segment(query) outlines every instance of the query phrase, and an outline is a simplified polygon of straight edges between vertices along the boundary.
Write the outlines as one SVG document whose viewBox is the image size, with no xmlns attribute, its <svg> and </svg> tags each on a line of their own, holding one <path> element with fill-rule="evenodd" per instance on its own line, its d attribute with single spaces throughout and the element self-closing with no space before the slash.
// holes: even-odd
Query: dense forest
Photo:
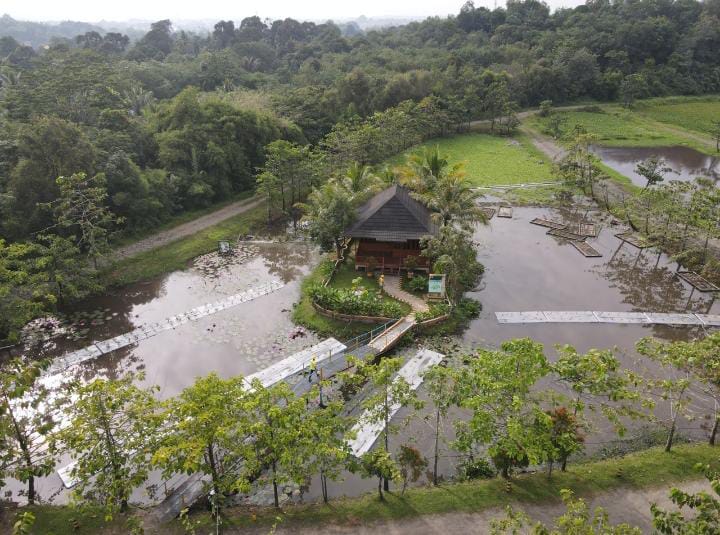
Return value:
<svg viewBox="0 0 720 535">
<path fill-rule="evenodd" d="M 611 100 L 670 94 L 696 94 L 720 92 L 720 0 L 673 0 L 588 1 L 584 6 L 552 12 L 544 2 L 509 0 L 506 7 L 489 10 L 467 1 L 456 16 L 431 18 L 403 26 L 370 31 L 285 19 L 270 22 L 251 16 L 239 22 L 219 21 L 210 35 L 174 30 L 170 19 L 153 23 L 149 32 L 136 41 L 118 32 L 87 31 L 71 39 L 59 37 L 37 50 L 10 37 L 0 37 L 0 297 L 18 296 L 17 287 L 35 276 L 54 281 L 51 288 L 26 290 L 33 300 L 54 302 L 83 293 L 83 277 L 57 281 L 74 254 L 101 255 L 98 242 L 114 235 L 142 233 L 184 211 L 205 207 L 256 187 L 258 174 L 265 168 L 266 146 L 300 148 L 308 169 L 308 185 L 316 184 L 354 162 L 374 164 L 420 141 L 449 132 L 474 119 L 497 119 L 503 132 L 502 118 L 548 99 L 557 104 L 582 99 Z M 0 319 L 0 340 L 12 329 Z M 12 311 L 15 318 L 33 316 Z"/>
</svg>

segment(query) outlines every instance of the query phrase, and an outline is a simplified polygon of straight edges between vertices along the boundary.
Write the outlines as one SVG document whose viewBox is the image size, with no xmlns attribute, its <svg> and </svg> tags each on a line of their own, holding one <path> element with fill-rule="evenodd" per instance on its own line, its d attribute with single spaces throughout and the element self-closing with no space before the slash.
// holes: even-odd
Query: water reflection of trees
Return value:
<svg viewBox="0 0 720 535">
<path fill-rule="evenodd" d="M 633 311 L 656 312 L 686 312 L 707 313 L 713 305 L 712 298 L 705 298 L 695 292 L 689 292 L 682 281 L 676 276 L 673 268 L 663 263 L 664 255 L 648 249 L 640 250 L 621 244 L 607 263 L 599 270 L 600 274 L 610 282 L 610 287 L 617 289 L 623 297 L 622 302 L 631 305 Z M 666 325 L 652 325 L 653 335 L 673 339 L 701 333 L 702 327 L 690 327 L 682 329 L 682 334 L 674 327 Z"/>
<path fill-rule="evenodd" d="M 306 267 L 310 262 L 314 251 L 312 247 L 305 244 L 270 244 L 262 248 L 260 253 L 264 260 L 264 264 L 267 269 L 269 274 L 277 276 L 285 283 L 290 282 L 302 276 L 303 272 L 302 268 Z"/>
</svg>

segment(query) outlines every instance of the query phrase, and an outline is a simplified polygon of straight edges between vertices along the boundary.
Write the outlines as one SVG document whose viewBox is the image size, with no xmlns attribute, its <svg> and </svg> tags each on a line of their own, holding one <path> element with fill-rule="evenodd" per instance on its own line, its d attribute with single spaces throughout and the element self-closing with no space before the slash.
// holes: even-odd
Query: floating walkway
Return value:
<svg viewBox="0 0 720 535">
<path fill-rule="evenodd" d="M 558 181 L 553 182 L 535 182 L 512 184 L 504 184 L 488 186 L 477 186 L 473 189 L 480 190 L 498 190 L 519 189 L 537 187 L 556 186 L 562 184 Z"/>
<path fill-rule="evenodd" d="M 74 365 L 81 363 L 152 337 L 165 331 L 170 330 L 189 322 L 194 321 L 271 293 L 285 286 L 281 281 L 272 281 L 226 298 L 217 302 L 196 307 L 187 312 L 176 315 L 156 323 L 144 325 L 128 333 L 95 343 L 82 349 L 64 355 L 55 359 L 46 374 L 54 374 L 59 373 Z"/>
<path fill-rule="evenodd" d="M 410 386 L 411 390 L 416 390 L 423 381 L 423 373 L 432 367 L 440 363 L 445 356 L 439 353 L 426 349 L 422 349 L 409 359 L 403 367 L 399 370 L 395 380 L 402 378 L 406 380 Z M 383 428 L 383 422 L 377 423 L 358 423 L 352 428 L 356 438 L 349 442 L 350 451 L 356 457 L 360 457 L 370 450 L 382 432 Z M 398 403 L 390 408 L 389 420 L 393 417 L 401 407 Z M 365 412 L 360 418 L 361 422 L 367 417 Z"/>
<path fill-rule="evenodd" d="M 599 323 L 622 324 L 648 324 L 671 325 L 700 326 L 720 326 L 720 314 L 668 313 L 636 312 L 568 311 L 526 311 L 522 312 L 495 312 L 498 323 L 507 324 L 554 323 Z"/>
</svg>

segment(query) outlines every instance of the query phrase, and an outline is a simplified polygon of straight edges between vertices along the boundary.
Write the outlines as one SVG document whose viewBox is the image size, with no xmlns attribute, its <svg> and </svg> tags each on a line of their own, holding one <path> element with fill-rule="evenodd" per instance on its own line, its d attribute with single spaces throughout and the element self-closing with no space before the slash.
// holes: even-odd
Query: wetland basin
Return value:
<svg viewBox="0 0 720 535">
<path fill-rule="evenodd" d="M 720 304 L 709 294 L 700 293 L 674 275 L 677 266 L 668 256 L 651 249 L 639 250 L 615 237 L 623 228 L 611 225 L 608 215 L 593 210 L 589 215 L 602 226 L 598 238 L 588 238 L 588 243 L 604 255 L 599 258 L 585 258 L 570 243 L 546 234 L 547 229 L 529 223 L 537 217 L 565 222 L 579 219 L 577 212 L 543 208 L 515 208 L 512 219 L 493 218 L 488 226 L 478 226 L 473 237 L 478 246 L 478 258 L 486 267 L 481 285 L 468 295 L 482 302 L 483 309 L 480 315 L 456 341 L 465 348 L 495 347 L 512 338 L 529 337 L 543 344 L 549 359 L 555 361 L 555 344 L 570 344 L 583 353 L 592 348 L 607 349 L 617 347 L 617 355 L 623 366 L 653 377 L 662 377 L 669 373 L 634 351 L 635 343 L 644 336 L 655 336 L 668 340 L 687 340 L 703 334 L 702 327 L 643 325 L 556 323 L 511 325 L 498 323 L 494 313 L 498 311 L 563 310 L 635 311 L 720 313 Z M 427 406 L 390 440 L 391 449 L 407 444 L 414 446 L 432 463 L 434 437 L 432 408 Z M 586 438 L 586 453 L 593 454 L 618 438 L 614 431 L 604 420 L 597 420 Z M 376 482 L 349 474 L 343 483 L 328 482 L 331 494 L 355 496 L 375 489 Z M 706 420 L 699 416 L 695 422 L 679 422 L 682 435 L 705 441 L 709 430 Z M 443 445 L 441 449 L 440 470 L 446 478 L 455 474 L 459 455 Z M 692 405 L 698 416 L 712 412 L 713 402 L 694 391 Z M 446 442 L 453 439 L 452 421 L 467 417 L 462 411 L 453 410 L 444 423 Z M 550 389 L 569 395 L 562 385 L 550 379 L 536 385 L 542 389 Z M 320 499 L 319 483 L 315 482 L 306 495 L 306 499 Z M 669 410 L 667 404 L 658 403 L 655 414 L 658 418 L 667 418 Z M 398 349 L 397 354 L 411 356 L 418 347 Z M 409 415 L 405 408 L 392 420 L 397 424 Z M 629 422 L 629 437 L 643 425 Z M 419 395 L 426 400 L 424 389 L 420 386 Z"/>
<path fill-rule="evenodd" d="M 687 339 L 703 334 L 699 327 L 596 324 L 542 324 L 520 325 L 497 324 L 495 311 L 552 310 L 586 310 L 720 313 L 720 305 L 708 294 L 700 294 L 674 275 L 676 265 L 667 256 L 650 249 L 640 251 L 613 236 L 623 229 L 610 225 L 609 216 L 593 211 L 589 215 L 602 226 L 599 236 L 587 241 L 604 256 L 587 259 L 566 242 L 545 234 L 547 229 L 529 223 L 535 217 L 569 221 L 586 212 L 539 208 L 515 208 L 512 219 L 493 218 L 488 226 L 478 226 L 473 237 L 479 246 L 478 257 L 487 269 L 480 286 L 469 295 L 481 301 L 484 310 L 454 342 L 470 350 L 479 347 L 494 347 L 511 338 L 530 337 L 544 344 L 550 359 L 555 359 L 554 344 L 572 344 L 580 351 L 616 347 L 623 365 L 652 376 L 661 371 L 634 352 L 635 341 L 651 334 L 668 340 Z M 143 323 L 153 322 L 273 279 L 280 279 L 287 285 L 273 293 L 186 325 L 69 369 L 71 376 L 89 379 L 97 375 L 113 377 L 129 371 L 146 371 L 146 382 L 161 386 L 160 397 L 171 397 L 193 382 L 194 378 L 214 371 L 223 376 L 251 373 L 318 341 L 317 337 L 296 327 L 289 318 L 292 305 L 298 298 L 300 280 L 320 258 L 315 248 L 303 243 L 245 244 L 237 257 L 206 255 L 195 260 L 187 269 L 147 283 L 134 285 L 90 301 L 67 314 L 86 312 L 86 318 L 97 318 L 99 309 L 104 317 L 102 324 L 92 319 L 83 339 L 58 340 L 44 349 L 46 354 L 60 354 L 127 331 Z M 433 431 L 426 418 L 433 410 L 428 406 L 391 440 L 392 449 L 401 444 L 414 444 L 428 459 L 432 457 Z M 348 473 L 343 482 L 329 482 L 331 495 L 355 496 L 374 490 L 377 482 Z M 37 483 L 42 497 L 55 496 L 58 503 L 64 502 L 67 496 L 56 473 Z M 590 453 L 616 437 L 601 421 L 587 439 L 587 448 Z M 440 469 L 445 477 L 454 475 L 459 457 L 443 445 Z M 703 440 L 708 433 L 702 419 L 680 424 L 682 434 Z M 305 500 L 320 499 L 320 487 L 315 480 L 303 495 Z M 446 440 L 452 440 L 452 420 L 466 417 L 456 410 L 445 423 Z M 693 403 L 699 414 L 712 407 L 709 401 L 697 396 Z M 412 345 L 395 351 L 400 356 L 413 356 L 418 346 Z M 538 387 L 562 390 L 561 386 L 550 381 Z M 147 502 L 142 490 L 133 495 L 134 501 Z M 658 406 L 657 415 L 665 418 L 667 406 Z M 402 409 L 394 421 L 398 424 L 408 413 Z M 17 492 L 19 486 L 10 482 L 9 489 Z M 346 341 L 342 332 L 335 337 Z M 421 385 L 420 397 L 426 397 Z"/>
<path fill-rule="evenodd" d="M 665 159 L 667 166 L 673 169 L 676 173 L 668 173 L 665 177 L 666 182 L 671 180 L 692 181 L 698 177 L 705 177 L 714 180 L 717 184 L 720 179 L 720 158 L 704 154 L 692 148 L 681 146 L 659 147 L 615 147 L 593 146 L 592 151 L 609 167 L 627 177 L 637 186 L 644 187 L 646 183 L 645 179 L 634 171 L 637 164 L 650 157 L 657 156 Z"/>
</svg>

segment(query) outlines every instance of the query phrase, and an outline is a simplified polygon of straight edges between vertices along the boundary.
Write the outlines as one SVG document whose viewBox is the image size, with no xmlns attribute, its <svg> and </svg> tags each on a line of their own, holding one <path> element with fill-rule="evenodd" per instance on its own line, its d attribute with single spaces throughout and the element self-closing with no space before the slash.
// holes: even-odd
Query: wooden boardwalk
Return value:
<svg viewBox="0 0 720 535">
<path fill-rule="evenodd" d="M 412 329 L 416 324 L 414 313 L 411 314 L 395 323 L 389 328 L 371 340 L 368 344 L 371 353 L 377 356 L 383 354 L 396 345 L 403 336 Z"/>
<path fill-rule="evenodd" d="M 401 377 L 407 381 L 412 390 L 416 390 L 423 381 L 423 373 L 432 367 L 440 363 L 445 356 L 441 354 L 427 349 L 422 349 L 416 353 L 416 355 L 409 359 L 405 364 L 398 372 L 396 380 Z M 353 427 L 355 438 L 348 443 L 350 450 L 354 456 L 359 457 L 368 452 L 382 432 L 383 428 L 383 423 L 368 423 L 364 414 L 360 418 L 360 422 Z M 393 405 L 390 410 L 390 420 L 395 415 L 400 408 L 400 405 Z"/>
<path fill-rule="evenodd" d="M 283 282 L 273 281 L 231 296 L 219 301 L 196 307 L 186 312 L 171 317 L 159 322 L 141 326 L 125 334 L 109 339 L 97 342 L 77 351 L 69 353 L 55 359 L 46 373 L 51 374 L 59 373 L 72 366 L 92 359 L 149 338 L 187 323 L 253 300 L 273 292 L 285 286 Z"/>
<path fill-rule="evenodd" d="M 591 246 L 587 243 L 583 241 L 582 242 L 578 241 L 571 241 L 570 243 L 582 254 L 586 257 L 602 257 L 602 254 L 596 250 Z"/>
<path fill-rule="evenodd" d="M 678 271 L 676 275 L 701 292 L 709 292 L 720 291 L 720 289 L 714 284 L 708 281 L 698 273 L 691 271 Z"/>
<path fill-rule="evenodd" d="M 573 311 L 526 311 L 522 312 L 496 312 L 495 315 L 498 322 L 502 324 L 558 323 L 601 323 L 624 324 L 649 324 L 672 325 L 703 326 L 720 327 L 720 314 L 670 313 L 632 312 Z"/>
</svg>

